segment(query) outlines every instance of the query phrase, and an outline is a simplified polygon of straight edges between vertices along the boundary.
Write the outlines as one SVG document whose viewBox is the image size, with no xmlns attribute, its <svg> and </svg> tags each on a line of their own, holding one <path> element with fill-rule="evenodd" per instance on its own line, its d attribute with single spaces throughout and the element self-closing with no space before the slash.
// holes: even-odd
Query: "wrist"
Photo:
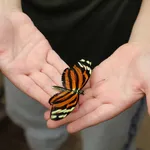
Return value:
<svg viewBox="0 0 150 150">
<path fill-rule="evenodd" d="M 136 45 L 141 48 L 141 49 L 145 51 L 146 50 L 150 51 L 150 16 L 149 18 L 150 12 L 150 0 L 143 0 L 142 3 L 139 13 L 132 29 L 131 35 L 130 36 L 129 43 L 134 43 L 134 45 Z"/>
</svg>

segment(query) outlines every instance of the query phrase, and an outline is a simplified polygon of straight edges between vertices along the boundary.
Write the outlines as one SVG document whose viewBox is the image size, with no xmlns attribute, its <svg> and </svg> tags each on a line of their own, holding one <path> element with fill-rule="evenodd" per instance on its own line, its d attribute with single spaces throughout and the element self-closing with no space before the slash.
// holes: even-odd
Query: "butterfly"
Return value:
<svg viewBox="0 0 150 150">
<path fill-rule="evenodd" d="M 92 71 L 91 67 L 92 63 L 91 62 L 87 60 L 82 59 L 76 64 L 72 66 L 74 67 L 66 68 L 64 71 L 62 75 L 62 83 L 63 87 L 57 86 L 53 86 L 53 88 L 54 88 L 60 91 L 60 92 L 56 94 L 49 99 L 49 104 L 53 106 L 52 107 L 50 115 L 51 120 L 59 120 L 64 118 L 70 114 L 75 108 L 78 102 L 80 93 L 81 94 L 84 94 L 84 92 L 82 89 L 88 81 Z"/>
</svg>

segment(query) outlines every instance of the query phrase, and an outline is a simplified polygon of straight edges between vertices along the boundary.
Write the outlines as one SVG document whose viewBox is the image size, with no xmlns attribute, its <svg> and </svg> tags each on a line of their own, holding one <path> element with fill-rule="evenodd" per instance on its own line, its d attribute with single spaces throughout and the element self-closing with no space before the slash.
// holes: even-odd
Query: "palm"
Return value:
<svg viewBox="0 0 150 150">
<path fill-rule="evenodd" d="M 60 78 L 61 80 L 61 74 L 65 67 L 67 66 L 51 48 L 48 42 L 45 38 L 37 29 L 32 22 L 25 14 L 21 13 L 15 13 L 8 18 L 4 20 L 5 24 L 3 26 L 1 23 L 1 28 L 2 32 L 7 31 L 4 36 L 2 33 L 0 39 L 5 39 L 0 44 L 1 53 L 0 58 L 1 69 L 5 76 L 12 82 L 20 89 L 33 98 L 37 100 L 49 108 L 48 101 L 49 97 L 56 92 L 51 89 L 52 85 L 60 85 L 61 83 Z M 4 42 L 7 41 L 7 44 Z"/>
</svg>

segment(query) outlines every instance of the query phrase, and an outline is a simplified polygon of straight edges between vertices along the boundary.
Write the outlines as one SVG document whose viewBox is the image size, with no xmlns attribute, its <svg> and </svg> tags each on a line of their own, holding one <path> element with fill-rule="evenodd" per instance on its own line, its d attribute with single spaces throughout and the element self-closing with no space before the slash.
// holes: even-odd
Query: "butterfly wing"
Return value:
<svg viewBox="0 0 150 150">
<path fill-rule="evenodd" d="M 78 80 L 77 75 L 73 68 L 66 68 L 63 73 L 62 76 L 62 83 L 64 87 L 65 88 L 71 90 L 75 90 L 76 89 L 78 85 L 78 81 L 76 80 Z"/>
<path fill-rule="evenodd" d="M 63 91 L 54 95 L 54 96 L 50 98 L 49 103 L 52 104 L 52 107 L 50 116 L 52 120 L 59 120 L 64 118 L 70 114 L 75 108 L 76 104 L 77 104 L 79 99 L 79 94 L 77 93 L 72 92 L 74 91 L 69 91 L 65 90 L 67 91 Z"/>
<path fill-rule="evenodd" d="M 83 88 L 89 79 L 89 78 L 91 74 L 91 62 L 89 61 L 87 61 L 83 59 L 81 59 L 78 63 L 73 66 L 73 68 L 66 68 L 63 73 L 62 76 L 62 83 L 65 88 L 71 90 L 79 90 Z"/>
<path fill-rule="evenodd" d="M 83 88 L 89 79 L 90 76 L 92 71 L 91 66 L 91 62 L 89 61 L 87 61 L 83 59 L 82 59 L 77 63 L 79 64 L 75 64 L 73 67 L 73 68 L 75 71 L 77 76 L 78 86 L 77 86 L 79 90 Z"/>
</svg>

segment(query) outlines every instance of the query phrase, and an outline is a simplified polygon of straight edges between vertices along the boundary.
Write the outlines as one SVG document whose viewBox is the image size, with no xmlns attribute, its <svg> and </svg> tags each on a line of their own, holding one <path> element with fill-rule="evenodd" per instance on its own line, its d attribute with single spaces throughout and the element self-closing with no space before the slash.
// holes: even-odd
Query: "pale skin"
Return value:
<svg viewBox="0 0 150 150">
<path fill-rule="evenodd" d="M 146 95 L 148 110 L 150 114 L 150 38 L 150 21 L 149 17 L 150 13 L 150 0 L 144 0 L 142 4 L 140 12 L 134 26 L 128 43 L 118 48 L 111 56 L 96 67 L 94 69 L 89 82 L 85 90 L 85 95 L 80 97 L 79 105 L 77 110 L 61 121 L 54 121 L 50 120 L 50 111 L 47 111 L 44 116 L 47 121 L 47 126 L 50 128 L 55 128 L 64 124 L 67 124 L 67 130 L 71 133 L 76 132 L 88 127 L 93 126 L 114 117 L 133 105 L 136 102 Z M 48 42 L 42 34 L 37 29 L 32 22 L 29 17 L 22 13 L 19 0 L 15 0 L 11 3 L 7 0 L 0 0 L 0 11 L 1 16 L 0 29 L 0 68 L 2 72 L 14 85 L 49 109 L 50 107 L 48 101 L 51 96 L 56 93 L 51 87 L 55 85 L 61 86 L 61 75 L 63 71 L 67 66 L 67 65 L 52 49 Z"/>
<path fill-rule="evenodd" d="M 22 13 L 20 9 L 14 9 L 6 14 L 1 16 L 0 29 L 0 67 L 3 74 L 15 85 L 21 90 L 48 108 L 51 106 L 48 103 L 48 99 L 56 92 L 51 87 L 54 85 L 61 85 L 61 74 L 63 70 L 67 67 L 66 63 L 62 60 L 60 58 L 52 49 L 45 37 L 40 33 L 34 25 L 28 16 Z M 9 4 L 9 0 L 8 2 L 7 4 Z"/>
</svg>

